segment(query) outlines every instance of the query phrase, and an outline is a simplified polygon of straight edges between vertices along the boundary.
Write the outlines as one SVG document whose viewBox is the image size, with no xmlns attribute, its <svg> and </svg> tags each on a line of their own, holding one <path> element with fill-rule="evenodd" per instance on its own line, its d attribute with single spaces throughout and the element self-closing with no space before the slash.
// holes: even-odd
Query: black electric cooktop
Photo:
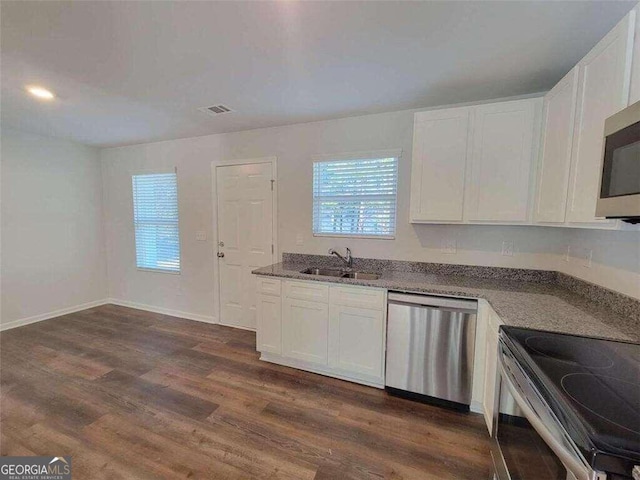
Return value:
<svg viewBox="0 0 640 480">
<path fill-rule="evenodd" d="M 501 330 L 509 347 L 585 457 L 595 470 L 629 475 L 634 465 L 640 465 L 640 344 L 635 344 L 504 326 Z"/>
</svg>

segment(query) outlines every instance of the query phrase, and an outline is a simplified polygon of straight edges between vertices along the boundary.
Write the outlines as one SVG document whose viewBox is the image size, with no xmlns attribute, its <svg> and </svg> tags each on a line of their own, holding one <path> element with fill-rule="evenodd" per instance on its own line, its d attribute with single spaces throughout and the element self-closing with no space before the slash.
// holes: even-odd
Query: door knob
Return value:
<svg viewBox="0 0 640 480">
<path fill-rule="evenodd" d="M 222 252 L 218 252 L 217 255 L 218 258 L 222 258 L 226 255 Z"/>
</svg>

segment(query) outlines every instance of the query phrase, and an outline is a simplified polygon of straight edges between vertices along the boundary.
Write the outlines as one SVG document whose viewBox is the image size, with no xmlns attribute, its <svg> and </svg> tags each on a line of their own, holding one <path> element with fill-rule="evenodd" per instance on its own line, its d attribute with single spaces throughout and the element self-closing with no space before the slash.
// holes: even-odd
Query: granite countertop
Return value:
<svg viewBox="0 0 640 480">
<path fill-rule="evenodd" d="M 637 304 L 631 304 L 629 316 L 619 314 L 598 302 L 570 290 L 557 282 L 553 276 L 531 280 L 524 273 L 518 278 L 518 269 L 510 269 L 517 273 L 509 278 L 489 278 L 490 274 L 483 277 L 462 275 L 453 268 L 454 274 L 417 272 L 381 268 L 367 270 L 382 274 L 378 280 L 366 280 L 319 276 L 299 273 L 306 267 L 325 266 L 315 263 L 286 261 L 254 270 L 253 274 L 293 279 L 383 288 L 389 290 L 486 299 L 506 325 L 640 343 L 640 322 L 637 316 Z M 528 269 L 521 272 L 536 272 Z"/>
</svg>

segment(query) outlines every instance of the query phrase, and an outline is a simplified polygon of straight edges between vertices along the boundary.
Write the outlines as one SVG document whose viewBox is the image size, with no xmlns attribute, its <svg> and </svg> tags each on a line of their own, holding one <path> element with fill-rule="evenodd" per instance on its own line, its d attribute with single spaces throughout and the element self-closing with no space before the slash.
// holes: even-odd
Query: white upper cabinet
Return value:
<svg viewBox="0 0 640 480">
<path fill-rule="evenodd" d="M 531 177 L 534 152 L 534 132 L 540 131 L 536 127 L 537 112 L 540 106 L 540 99 L 529 99 L 478 106 L 474 108 L 472 156 L 471 154 L 471 174 L 468 192 L 468 201 L 464 201 L 468 219 L 473 222 L 498 222 L 523 223 L 528 221 Z"/>
<path fill-rule="evenodd" d="M 454 108 L 420 112 L 415 115 L 412 164 L 410 220 L 414 223 L 427 222 L 440 223 L 522 223 L 529 219 L 530 179 L 532 171 L 532 159 L 537 146 L 540 98 L 495 103 L 478 106 Z"/>
<path fill-rule="evenodd" d="M 538 179 L 534 221 L 545 223 L 564 223 L 565 217 L 571 160 L 572 143 L 578 85 L 578 67 L 574 67 L 544 98 L 541 151 Z"/>
<path fill-rule="evenodd" d="M 531 223 L 588 228 L 616 228 L 617 221 L 595 218 L 595 211 L 599 190 L 605 119 L 640 99 L 640 4 L 609 32 L 542 100 L 530 99 L 420 112 L 415 115 L 411 189 L 410 221 L 414 223 L 475 223 L 524 224 Z"/>
<path fill-rule="evenodd" d="M 636 6 L 634 10 L 636 22 L 633 49 L 633 55 L 631 79 L 629 105 L 633 104 L 640 101 L 640 6 Z"/>
<path fill-rule="evenodd" d="M 411 197 L 410 215 L 412 222 L 431 221 L 462 222 L 463 218 L 463 204 L 468 152 L 468 143 L 471 108 L 466 107 L 431 111 L 416 113 L 414 123 L 414 139 L 412 160 Z"/>
<path fill-rule="evenodd" d="M 635 24 L 635 13 L 633 10 L 578 63 L 578 88 L 576 118 L 573 140 L 572 160 L 566 218 L 569 223 L 596 223 L 595 211 L 598 195 L 605 119 L 626 107 L 628 103 L 629 97 L 633 43 Z M 601 222 L 614 223 L 610 221 L 598 220 Z"/>
</svg>

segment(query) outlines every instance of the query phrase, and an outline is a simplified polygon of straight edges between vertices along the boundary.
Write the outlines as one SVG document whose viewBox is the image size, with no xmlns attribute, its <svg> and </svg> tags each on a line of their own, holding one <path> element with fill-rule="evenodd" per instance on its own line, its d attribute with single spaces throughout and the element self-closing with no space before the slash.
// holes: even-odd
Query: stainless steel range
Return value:
<svg viewBox="0 0 640 480">
<path fill-rule="evenodd" d="M 640 368 L 640 345 L 503 326 L 500 333 L 499 358 L 500 393 L 497 397 L 496 418 L 493 435 L 496 442 L 492 454 L 494 461 L 496 478 L 516 480 L 544 479 L 614 480 L 636 478 L 640 480 Z"/>
</svg>

